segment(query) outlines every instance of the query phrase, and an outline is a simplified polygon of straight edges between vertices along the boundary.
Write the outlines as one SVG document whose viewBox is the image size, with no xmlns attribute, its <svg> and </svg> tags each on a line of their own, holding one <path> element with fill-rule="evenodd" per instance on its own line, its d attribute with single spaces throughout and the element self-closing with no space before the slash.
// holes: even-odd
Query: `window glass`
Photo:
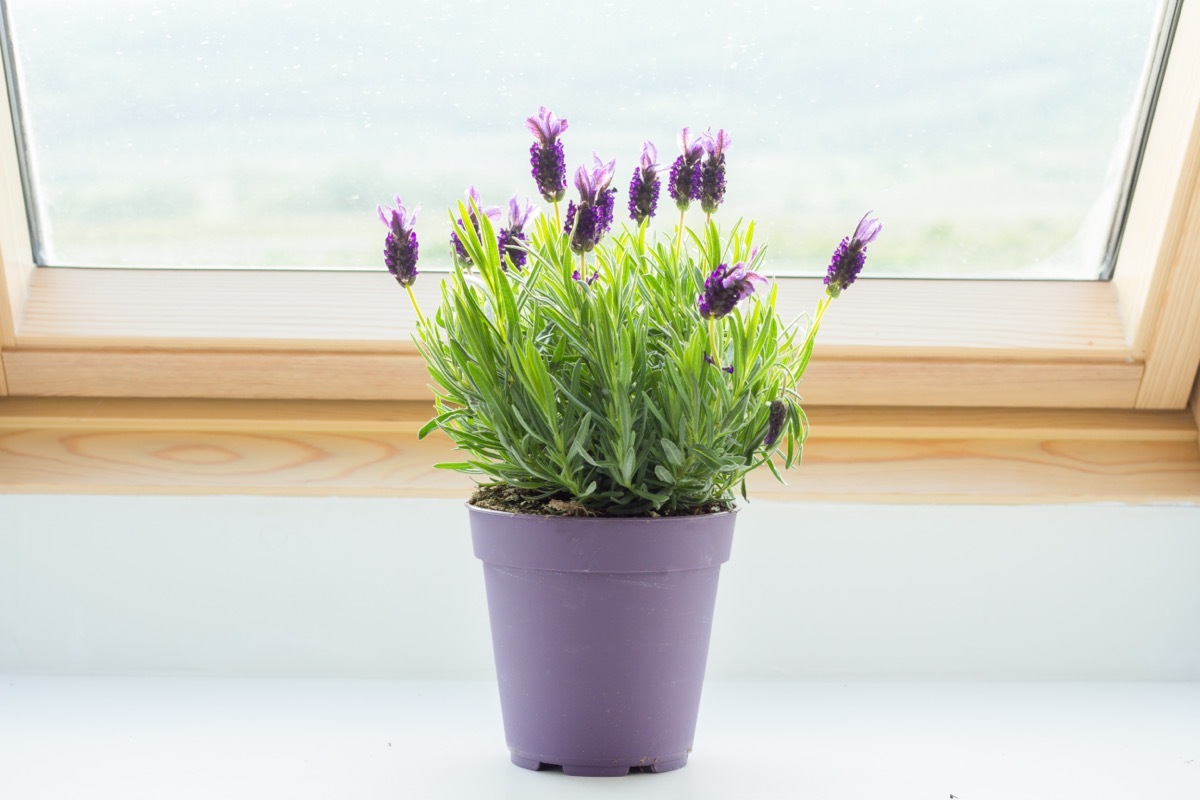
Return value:
<svg viewBox="0 0 1200 800">
<path fill-rule="evenodd" d="M 623 0 L 575 5 L 528 0 L 501 2 L 266 0 L 7 0 L 41 263 L 54 265 L 381 267 L 382 232 L 373 207 L 398 195 L 424 209 L 417 227 L 426 269 L 448 258 L 446 208 L 474 184 L 488 203 L 503 204 L 513 192 L 536 197 L 523 121 L 543 104 L 570 121 L 564 140 L 569 170 L 598 154 L 616 160 L 622 197 L 645 138 L 656 142 L 664 166 L 674 160 L 680 126 L 730 130 L 727 200 L 716 219 L 727 226 L 740 216 L 757 218 L 778 273 L 819 274 L 834 244 L 871 208 L 888 225 L 872 260 L 872 273 L 940 277 L 1097 277 L 1133 135 L 1158 5 L 1152 0 L 1013 0 L 967 3 L 955 0 L 688 3 Z M 676 219 L 665 196 L 655 224 L 668 229 Z"/>
</svg>

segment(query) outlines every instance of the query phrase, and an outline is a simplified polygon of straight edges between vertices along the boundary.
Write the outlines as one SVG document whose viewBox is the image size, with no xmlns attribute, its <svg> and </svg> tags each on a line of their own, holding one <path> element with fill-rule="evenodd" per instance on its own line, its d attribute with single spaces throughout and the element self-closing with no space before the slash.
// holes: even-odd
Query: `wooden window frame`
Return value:
<svg viewBox="0 0 1200 800">
<path fill-rule="evenodd" d="M 810 404 L 835 406 L 1016 407 L 1102 409 L 1181 409 L 1187 406 L 1200 360 L 1200 3 L 1183 4 L 1115 274 L 1110 282 L 862 280 L 829 318 L 802 392 Z M 392 400 L 428 401 L 425 370 L 411 342 L 412 313 L 385 272 L 206 271 L 34 268 L 11 116 L 0 115 L 0 394 L 15 396 Z M 797 314 L 815 304 L 821 288 L 815 280 L 780 280 L 784 308 Z M 436 300 L 437 282 L 429 275 L 418 284 L 426 305 Z"/>
</svg>

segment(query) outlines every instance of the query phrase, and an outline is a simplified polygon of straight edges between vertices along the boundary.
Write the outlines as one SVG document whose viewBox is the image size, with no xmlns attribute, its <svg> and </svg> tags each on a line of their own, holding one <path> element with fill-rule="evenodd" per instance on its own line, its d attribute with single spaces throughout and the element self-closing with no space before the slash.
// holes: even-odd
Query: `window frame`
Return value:
<svg viewBox="0 0 1200 800">
<path fill-rule="evenodd" d="M 1187 406 L 1200 360 L 1200 3 L 1183 3 L 1112 282 L 862 280 L 828 320 L 802 392 L 813 405 L 1181 409 Z M 425 366 L 411 341 L 413 314 L 385 272 L 105 270 L 35 267 L 11 114 L 0 111 L 0 391 L 11 396 L 153 397 L 284 399 L 429 400 Z M 783 310 L 797 315 L 815 303 L 821 287 L 812 279 L 780 279 Z M 437 283 L 428 272 L 417 284 L 426 305 L 436 301 Z"/>
</svg>

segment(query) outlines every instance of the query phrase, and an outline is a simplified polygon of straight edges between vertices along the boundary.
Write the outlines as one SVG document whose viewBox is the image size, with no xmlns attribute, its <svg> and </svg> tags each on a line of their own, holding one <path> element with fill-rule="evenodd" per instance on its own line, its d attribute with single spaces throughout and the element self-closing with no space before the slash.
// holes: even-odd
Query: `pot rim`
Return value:
<svg viewBox="0 0 1200 800">
<path fill-rule="evenodd" d="M 505 517 L 535 520 L 539 519 L 559 521 L 565 521 L 571 524 L 580 523 L 597 523 L 619 521 L 626 523 L 652 523 L 670 520 L 703 519 L 713 519 L 725 516 L 736 516 L 743 508 L 735 503 L 734 508 L 728 511 L 691 515 L 681 515 L 650 517 L 642 516 L 579 516 L 557 515 L 502 511 L 475 506 L 468 500 L 463 503 L 470 513 L 475 513 Z"/>
<path fill-rule="evenodd" d="M 737 510 L 703 515 L 647 518 L 629 517 L 571 517 L 516 513 L 477 508 L 467 503 L 474 554 L 488 565 L 563 572 L 625 573 L 668 572 L 716 567 L 729 559 Z"/>
</svg>

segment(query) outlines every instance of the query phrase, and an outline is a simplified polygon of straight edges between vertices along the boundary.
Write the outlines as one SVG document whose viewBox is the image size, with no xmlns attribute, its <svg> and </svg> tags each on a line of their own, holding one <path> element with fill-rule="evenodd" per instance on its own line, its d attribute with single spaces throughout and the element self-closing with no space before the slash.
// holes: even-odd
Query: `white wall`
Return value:
<svg viewBox="0 0 1200 800">
<path fill-rule="evenodd" d="M 0 496 L 0 673 L 416 677 L 490 677 L 490 646 L 480 566 L 471 553 L 465 511 L 457 500 L 206 497 Z M 1055 507 L 970 507 L 770 504 L 756 501 L 741 512 L 732 560 L 724 568 L 709 665 L 711 677 L 807 679 L 1200 680 L 1200 507 L 1059 506 Z"/>
</svg>

